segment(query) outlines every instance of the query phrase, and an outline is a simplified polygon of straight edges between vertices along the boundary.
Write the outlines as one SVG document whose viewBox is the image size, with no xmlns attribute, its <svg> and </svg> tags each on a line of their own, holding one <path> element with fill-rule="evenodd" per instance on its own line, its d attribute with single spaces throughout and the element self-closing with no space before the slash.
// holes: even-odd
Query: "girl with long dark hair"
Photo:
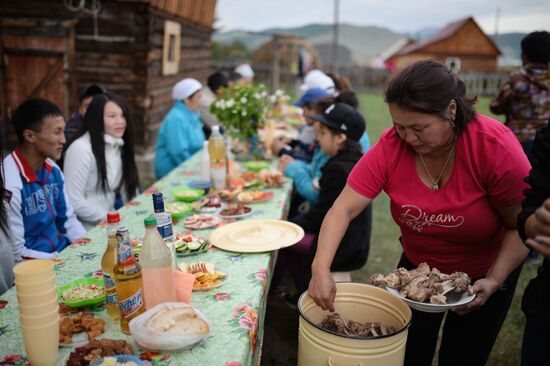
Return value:
<svg viewBox="0 0 550 366">
<path fill-rule="evenodd" d="M 5 191 L 4 184 L 3 157 L 3 142 L 0 136 L 0 295 L 13 286 L 13 274 L 12 270 L 14 265 L 14 256 L 11 241 L 10 231 L 8 226 L 7 209 L 6 195 L 10 195 Z"/>
<path fill-rule="evenodd" d="M 84 117 L 84 123 L 66 152 L 64 164 L 65 179 L 69 197 L 74 206 L 77 216 L 87 229 L 92 227 L 106 217 L 107 212 L 120 207 L 121 203 L 130 200 L 137 194 L 139 178 L 134 156 L 133 130 L 127 105 L 123 99 L 113 93 L 105 93 L 94 97 Z"/>
</svg>

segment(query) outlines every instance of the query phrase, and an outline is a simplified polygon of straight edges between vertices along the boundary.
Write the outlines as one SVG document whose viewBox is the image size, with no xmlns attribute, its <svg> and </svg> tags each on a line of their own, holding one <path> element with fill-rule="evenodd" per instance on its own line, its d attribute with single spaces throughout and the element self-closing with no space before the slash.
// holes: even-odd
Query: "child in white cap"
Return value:
<svg viewBox="0 0 550 366">
<path fill-rule="evenodd" d="M 254 72 L 252 68 L 249 64 L 241 64 L 234 69 L 235 73 L 239 74 L 241 77 L 238 81 L 239 83 L 244 84 L 251 84 L 253 81 L 254 76 Z"/>
<path fill-rule="evenodd" d="M 205 140 L 202 122 L 198 111 L 201 105 L 202 91 L 202 86 L 200 82 L 191 78 L 187 78 L 176 83 L 172 90 L 173 106 L 165 117 L 160 128 L 157 142 L 155 162 L 155 172 L 157 179 L 164 177 L 172 170 L 202 148 Z"/>
</svg>

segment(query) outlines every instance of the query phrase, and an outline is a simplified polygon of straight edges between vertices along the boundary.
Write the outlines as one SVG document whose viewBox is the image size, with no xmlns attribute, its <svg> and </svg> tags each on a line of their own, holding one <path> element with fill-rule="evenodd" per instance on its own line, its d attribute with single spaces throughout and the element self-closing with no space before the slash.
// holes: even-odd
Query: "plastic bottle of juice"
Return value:
<svg viewBox="0 0 550 366">
<path fill-rule="evenodd" d="M 116 232 L 120 222 L 120 215 L 117 211 L 116 212 L 108 213 L 107 218 L 108 225 L 106 230 L 108 239 L 107 246 L 102 258 L 101 264 L 106 291 L 107 292 L 106 303 L 107 312 L 111 318 L 116 319 L 120 318 L 120 312 L 117 300 L 117 294 L 114 273 L 114 269 L 117 257 L 116 252 L 117 247 Z"/>
<path fill-rule="evenodd" d="M 226 148 L 224 139 L 220 132 L 220 127 L 216 125 L 212 127 L 212 132 L 208 144 L 208 149 L 210 157 L 210 171 L 213 187 L 217 190 L 224 189 L 226 184 L 227 166 Z"/>
<path fill-rule="evenodd" d="M 208 149 L 209 143 L 208 141 L 205 141 L 201 153 L 201 179 L 206 180 L 210 180 L 210 158 Z"/>
<path fill-rule="evenodd" d="M 157 230 L 157 221 L 155 216 L 148 216 L 144 221 L 146 231 L 140 256 L 140 263 L 142 267 L 144 291 L 145 303 L 146 309 L 150 309 L 160 303 L 176 301 L 176 293 L 172 275 L 172 254 L 168 246 L 167 246 Z"/>
<path fill-rule="evenodd" d="M 130 334 L 129 327 L 130 320 L 145 312 L 143 293 L 143 284 L 141 266 L 133 254 L 129 238 L 129 233 L 127 228 L 122 226 L 117 229 L 116 237 L 117 241 L 117 263 L 115 267 L 115 280 L 117 292 L 117 298 L 121 314 L 120 321 L 121 331 L 126 334 Z"/>
</svg>

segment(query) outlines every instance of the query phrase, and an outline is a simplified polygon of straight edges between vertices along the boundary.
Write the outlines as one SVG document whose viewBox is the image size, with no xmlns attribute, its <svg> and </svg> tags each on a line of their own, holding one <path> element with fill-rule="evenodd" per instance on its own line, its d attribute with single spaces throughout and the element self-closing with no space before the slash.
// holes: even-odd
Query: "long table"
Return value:
<svg viewBox="0 0 550 366">
<path fill-rule="evenodd" d="M 229 274 L 227 281 L 221 287 L 205 292 L 193 292 L 191 304 L 203 312 L 211 325 L 211 336 L 205 343 L 186 350 L 162 354 L 147 352 L 137 349 L 141 356 L 155 365 L 218 365 L 222 366 L 259 365 L 260 361 L 267 293 L 274 265 L 274 253 L 243 254 L 224 251 L 213 248 L 205 253 L 176 259 L 188 263 L 201 260 L 214 263 L 219 270 Z M 174 200 L 171 190 L 186 187 L 187 183 L 200 175 L 200 151 L 139 196 L 119 210 L 121 217 L 121 225 L 128 226 L 131 238 L 143 238 L 145 231 L 143 219 L 153 212 L 151 194 L 158 191 L 163 193 L 166 201 Z M 101 259 L 107 244 L 105 228 L 100 225 L 89 231 L 85 237 L 89 239 L 72 244 L 55 258 L 55 273 L 58 287 L 81 277 L 101 277 Z M 15 287 L 0 297 L 0 365 L 23 365 L 27 363 L 23 339 L 19 325 L 18 306 Z M 282 188 L 273 189 L 274 195 L 269 201 L 253 204 L 255 211 L 249 218 L 256 219 L 280 219 L 286 217 L 292 185 L 288 181 Z M 106 331 L 100 338 L 125 339 L 137 348 L 132 337 L 121 333 L 118 322 L 110 320 L 105 309 L 101 307 L 92 310 L 99 316 L 107 319 Z M 64 365 L 74 347 L 59 347 L 58 365 Z M 175 232 L 187 230 L 180 222 L 174 225 Z M 200 236 L 208 237 L 211 230 L 195 231 Z"/>
</svg>

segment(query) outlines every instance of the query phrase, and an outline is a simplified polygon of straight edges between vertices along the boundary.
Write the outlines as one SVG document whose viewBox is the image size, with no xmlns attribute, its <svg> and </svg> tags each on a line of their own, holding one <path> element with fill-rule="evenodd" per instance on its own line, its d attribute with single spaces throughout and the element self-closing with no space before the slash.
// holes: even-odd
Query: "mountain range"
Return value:
<svg viewBox="0 0 550 366">
<path fill-rule="evenodd" d="M 398 41 L 406 37 L 418 40 L 426 40 L 437 32 L 438 28 L 426 28 L 410 34 L 398 33 L 386 28 L 374 26 L 361 26 L 343 23 L 338 28 L 339 54 L 339 64 L 347 63 L 361 65 L 368 65 Z M 329 24 L 310 24 L 304 26 L 288 28 L 271 28 L 258 32 L 250 32 L 241 29 L 224 32 L 215 31 L 213 35 L 213 41 L 224 45 L 228 45 L 238 40 L 244 44 L 248 50 L 253 51 L 265 42 L 270 41 L 270 34 L 290 34 L 302 37 L 311 43 L 319 51 L 322 63 L 330 63 L 331 52 L 327 51 L 332 43 L 333 33 L 333 26 Z M 517 64 L 520 59 L 520 42 L 525 33 L 502 33 L 496 37 L 492 36 L 496 41 L 503 54 L 499 63 L 506 65 Z"/>
</svg>

